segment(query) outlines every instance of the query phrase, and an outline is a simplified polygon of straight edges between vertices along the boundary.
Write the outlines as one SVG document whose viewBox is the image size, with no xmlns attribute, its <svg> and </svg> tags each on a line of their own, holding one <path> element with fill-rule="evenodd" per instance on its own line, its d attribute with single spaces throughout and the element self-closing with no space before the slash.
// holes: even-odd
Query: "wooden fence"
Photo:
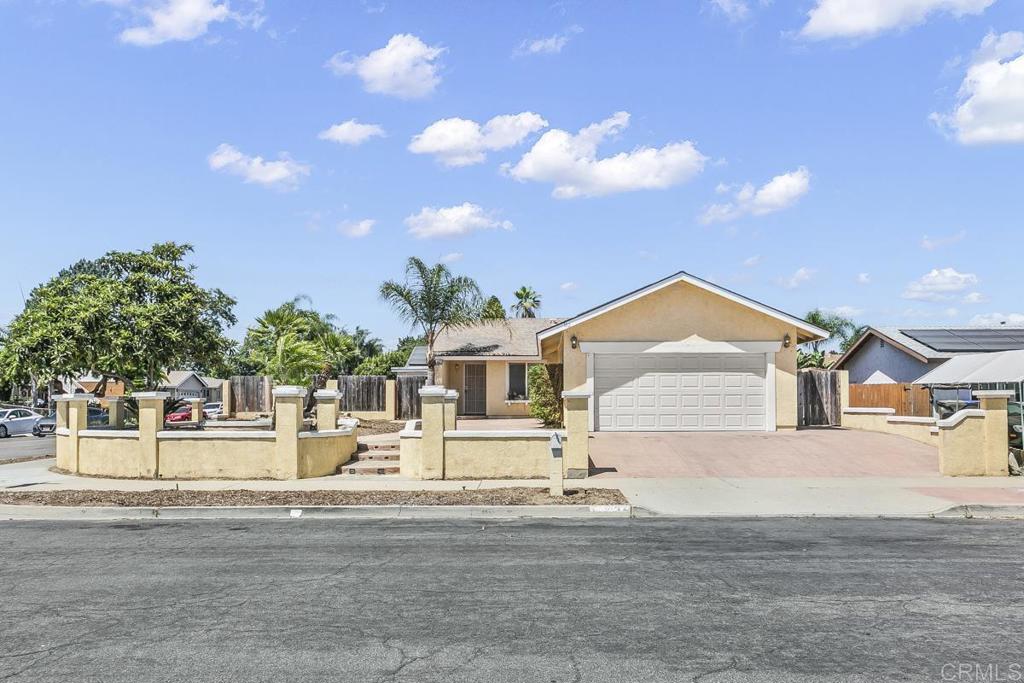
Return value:
<svg viewBox="0 0 1024 683">
<path fill-rule="evenodd" d="M 354 412 L 358 411 L 371 412 L 386 411 L 386 376 L 338 376 L 338 390 L 340 394 L 340 411 L 345 412 Z"/>
<path fill-rule="evenodd" d="M 932 417 L 931 397 L 927 387 L 920 385 L 904 384 L 850 384 L 850 407 L 886 407 L 895 409 L 897 416 Z"/>
<path fill-rule="evenodd" d="M 269 413 L 272 409 L 272 379 L 267 376 L 232 376 L 229 380 L 231 395 L 231 408 L 233 413 Z"/>
<path fill-rule="evenodd" d="M 833 371 L 813 369 L 798 370 L 797 378 L 798 426 L 833 426 L 841 424 L 841 411 L 839 373 Z"/>
<path fill-rule="evenodd" d="M 399 375 L 396 379 L 397 403 L 397 417 L 402 420 L 421 419 L 421 403 L 418 390 L 426 384 L 426 377 L 420 376 Z"/>
</svg>

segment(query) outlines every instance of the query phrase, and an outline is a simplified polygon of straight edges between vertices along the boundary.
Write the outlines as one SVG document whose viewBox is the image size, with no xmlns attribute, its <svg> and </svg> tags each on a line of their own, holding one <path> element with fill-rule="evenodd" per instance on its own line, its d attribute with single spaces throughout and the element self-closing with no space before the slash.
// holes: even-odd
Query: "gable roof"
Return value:
<svg viewBox="0 0 1024 683">
<path fill-rule="evenodd" d="M 869 327 L 865 332 L 837 361 L 835 367 L 840 369 L 864 343 L 870 337 L 880 338 L 904 352 L 922 362 L 949 359 L 966 353 L 984 351 L 985 347 L 980 342 L 969 342 L 968 340 L 991 335 L 978 334 L 987 331 L 1000 331 L 999 340 L 1001 344 L 1005 344 L 1005 339 L 1024 335 L 1022 328 L 1008 328 L 1004 326 L 984 327 L 916 327 L 900 328 L 892 327 Z M 971 350 L 960 351 L 938 350 L 920 340 L 933 338 L 941 339 L 958 338 L 964 341 L 962 346 Z M 992 347 L 991 351 L 1006 350 Z M 1019 348 L 1024 349 L 1024 340 Z M 1014 335 L 1015 331 L 1022 334 Z"/>
<path fill-rule="evenodd" d="M 799 318 L 719 286 L 683 271 L 679 272 L 588 310 L 574 317 L 562 321 L 538 332 L 538 338 L 543 339 L 559 333 L 568 328 L 586 321 L 659 290 L 679 282 L 683 282 L 712 293 L 792 325 L 807 335 L 806 341 L 829 338 L 829 333 Z"/>
<path fill-rule="evenodd" d="M 182 370 L 171 370 L 166 373 L 167 375 L 166 380 L 160 383 L 160 387 L 178 387 L 190 377 L 194 376 L 205 386 L 207 385 L 203 378 L 194 371 Z"/>
<path fill-rule="evenodd" d="M 562 318 L 514 318 L 503 321 L 483 322 L 474 325 L 447 329 L 439 335 L 434 344 L 434 354 L 439 357 L 480 356 L 521 357 L 535 357 L 539 355 L 538 332 L 561 322 Z"/>
</svg>

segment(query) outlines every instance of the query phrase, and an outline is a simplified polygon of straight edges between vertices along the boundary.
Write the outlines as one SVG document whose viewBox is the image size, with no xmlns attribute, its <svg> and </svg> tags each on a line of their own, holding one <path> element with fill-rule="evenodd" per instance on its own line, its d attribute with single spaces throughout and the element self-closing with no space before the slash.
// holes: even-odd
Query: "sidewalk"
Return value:
<svg viewBox="0 0 1024 683">
<path fill-rule="evenodd" d="M 682 516 L 928 516 L 961 505 L 1020 506 L 1024 514 L 1024 479 L 1013 477 L 928 477 L 738 478 L 600 478 L 565 482 L 568 487 L 619 488 L 632 504 L 654 515 Z M 544 488 L 547 482 L 540 480 L 419 481 L 397 477 L 326 477 L 287 481 L 265 480 L 236 481 L 220 480 L 186 481 L 104 479 L 63 475 L 49 471 L 55 460 L 48 459 L 0 466 L 0 489 L 23 491 L 69 490 L 78 489 L 144 491 L 159 489 L 214 490 L 237 489 L 273 491 L 306 490 L 448 490 L 498 488 L 521 486 Z"/>
</svg>

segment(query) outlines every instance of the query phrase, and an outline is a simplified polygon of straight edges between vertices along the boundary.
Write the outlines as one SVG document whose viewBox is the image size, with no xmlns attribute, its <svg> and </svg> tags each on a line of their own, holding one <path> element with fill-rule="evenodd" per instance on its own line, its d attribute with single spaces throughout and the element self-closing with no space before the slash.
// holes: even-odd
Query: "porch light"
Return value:
<svg viewBox="0 0 1024 683">
<path fill-rule="evenodd" d="M 791 337 L 789 333 L 784 334 L 783 343 L 784 348 L 788 348 L 790 347 L 792 342 Z"/>
<path fill-rule="evenodd" d="M 574 350 L 578 348 L 578 340 L 577 338 L 574 334 L 570 339 L 570 344 L 572 349 L 574 349 Z"/>
</svg>

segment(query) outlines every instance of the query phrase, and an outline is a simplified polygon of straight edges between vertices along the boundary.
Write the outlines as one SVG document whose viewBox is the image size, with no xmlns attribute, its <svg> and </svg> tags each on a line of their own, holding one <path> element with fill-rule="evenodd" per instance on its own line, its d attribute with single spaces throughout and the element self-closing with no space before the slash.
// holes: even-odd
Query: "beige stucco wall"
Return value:
<svg viewBox="0 0 1024 683">
<path fill-rule="evenodd" d="M 421 460 L 422 449 L 421 448 L 422 439 L 417 436 L 400 436 L 400 472 L 401 476 L 415 479 L 419 479 L 422 475 Z"/>
<path fill-rule="evenodd" d="M 935 420 L 924 422 L 889 421 L 889 415 L 877 413 L 852 413 L 844 412 L 842 416 L 842 426 L 846 428 L 891 434 L 905 437 L 932 446 L 938 446 L 939 440 L 937 433 L 931 430 L 935 425 Z"/>
<path fill-rule="evenodd" d="M 135 478 L 140 476 L 140 453 L 138 435 L 124 438 L 94 437 L 83 436 L 79 440 L 79 473 L 89 475 L 122 478 Z"/>
<path fill-rule="evenodd" d="M 355 433 L 346 435 L 338 435 L 303 438 L 299 438 L 299 455 L 298 474 L 299 478 L 325 476 L 334 474 L 339 466 L 349 460 L 357 447 Z"/>
<path fill-rule="evenodd" d="M 984 423 L 986 418 L 977 416 L 967 417 L 953 428 L 943 428 L 939 430 L 940 454 L 940 470 L 943 475 L 952 476 L 982 476 L 986 474 L 983 455 L 985 434 Z"/>
<path fill-rule="evenodd" d="M 507 389 L 507 362 L 500 360 L 489 360 L 484 362 L 486 366 L 486 416 L 491 417 L 524 417 L 529 416 L 529 403 L 511 403 L 506 401 Z M 459 415 L 464 414 L 462 403 L 464 369 L 465 361 L 447 361 L 442 364 L 442 372 L 438 374 L 437 384 L 456 390 L 460 393 L 459 406 Z"/>
<path fill-rule="evenodd" d="M 775 354 L 776 424 L 779 429 L 791 429 L 797 426 L 797 329 L 784 322 L 712 293 L 683 282 L 678 282 L 563 331 L 561 341 L 564 369 L 564 386 L 565 390 L 582 389 L 587 381 L 586 355 L 578 348 L 573 350 L 569 341 L 574 334 L 579 341 L 683 341 L 694 337 L 708 341 L 781 341 L 788 332 L 792 341 L 790 348 L 784 348 Z"/>
<path fill-rule="evenodd" d="M 159 442 L 159 474 L 161 479 L 193 479 L 214 478 L 247 479 L 275 478 L 274 458 L 276 441 L 272 439 L 215 439 L 199 438 L 195 439 L 161 438 Z"/>
<path fill-rule="evenodd" d="M 545 478 L 549 476 L 550 459 L 549 436 L 545 433 L 535 437 L 500 438 L 496 437 L 468 437 L 446 438 L 444 443 L 445 479 L 524 479 Z"/>
</svg>

